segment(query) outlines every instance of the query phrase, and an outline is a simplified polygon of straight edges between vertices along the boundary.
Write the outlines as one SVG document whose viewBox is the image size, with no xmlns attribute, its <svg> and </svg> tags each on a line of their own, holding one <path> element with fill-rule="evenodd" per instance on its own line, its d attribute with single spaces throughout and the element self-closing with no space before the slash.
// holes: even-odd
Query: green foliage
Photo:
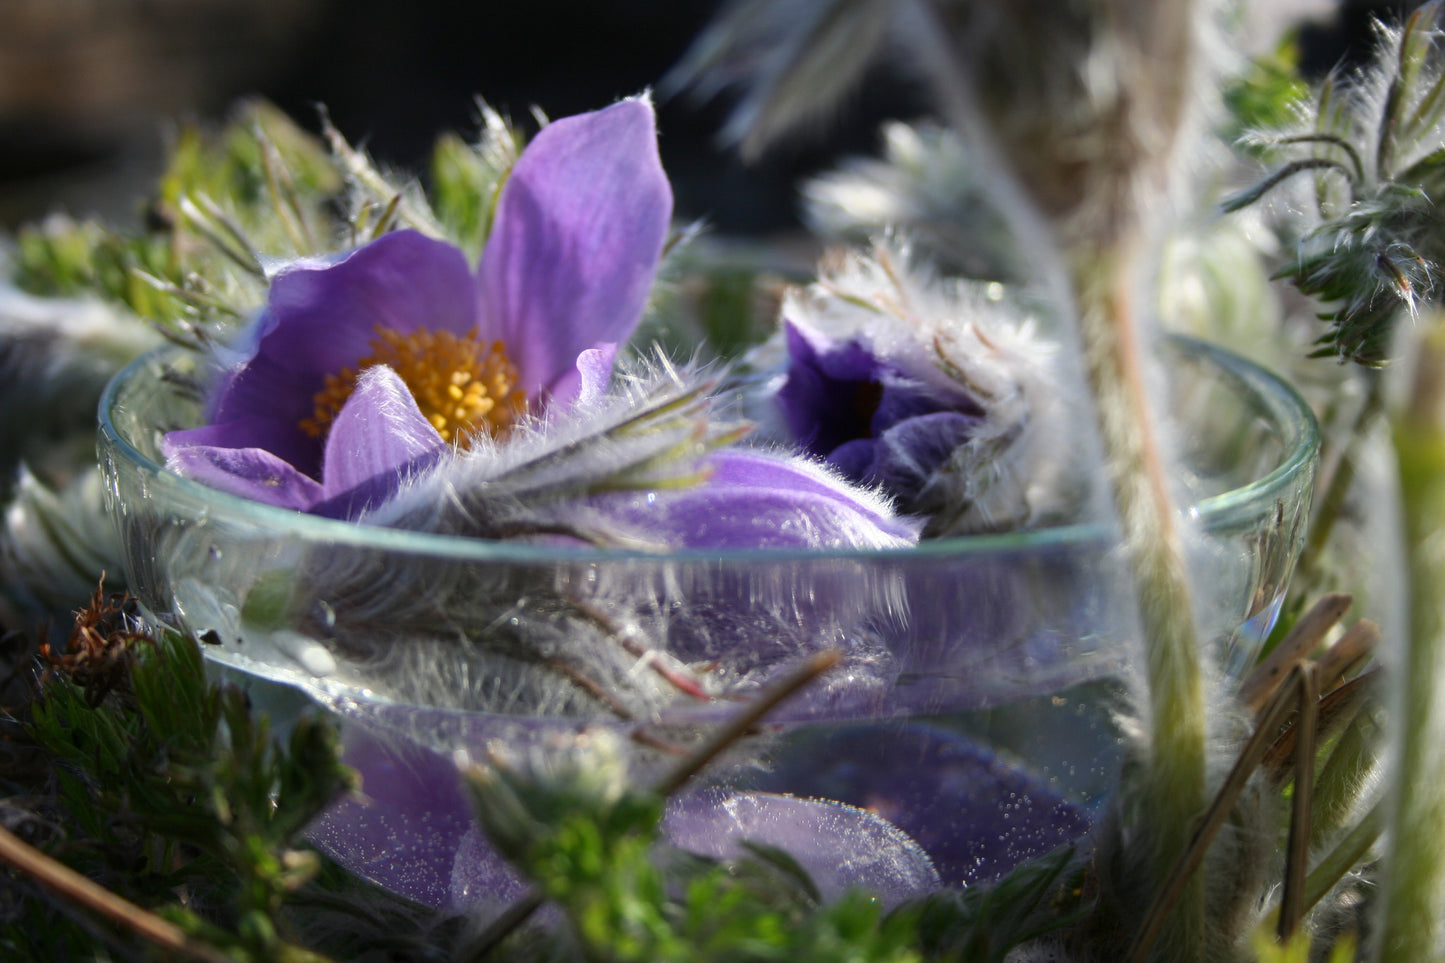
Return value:
<svg viewBox="0 0 1445 963">
<path fill-rule="evenodd" d="M 930 954 L 927 958 L 972 963 L 1001 963 L 1012 948 L 1061 929 L 1084 918 L 1086 909 L 1079 886 L 1066 876 L 1073 862 L 1074 853 L 1071 847 L 1063 847 L 1039 859 L 1019 866 L 1008 876 L 991 886 L 944 892 L 928 898 L 909 911 L 918 915 L 919 944 Z"/>
<path fill-rule="evenodd" d="M 1309 245 L 1296 260 L 1282 268 L 1275 276 L 1289 279 L 1300 291 L 1332 306 L 1319 315 L 1331 328 L 1319 339 L 1315 357 L 1336 356 L 1368 366 L 1378 366 L 1388 357 L 1395 323 L 1402 312 L 1414 315 L 1418 305 L 1433 289 L 1439 261 L 1420 254 L 1427 246 L 1411 238 L 1418 231 L 1437 232 L 1441 218 L 1436 208 L 1422 201 L 1387 212 L 1359 208 L 1331 222 L 1332 246 Z"/>
<path fill-rule="evenodd" d="M 707 278 L 708 284 L 699 297 L 699 317 L 705 342 L 723 358 L 734 358 L 762 339 L 758 318 L 762 313 L 758 311 L 759 273 L 744 269 L 716 272 Z"/>
<path fill-rule="evenodd" d="M 665 849 L 656 839 L 659 801 L 635 798 L 599 819 L 580 813 L 553 824 L 530 851 L 522 867 L 551 901 L 562 909 L 587 959 L 614 961 L 817 961 L 914 961 L 922 958 L 914 948 L 912 917 L 885 917 L 876 900 L 861 892 L 851 892 L 823 907 L 805 874 L 785 854 L 752 846 L 739 859 L 719 862 Z"/>
<path fill-rule="evenodd" d="M 169 339 L 198 348 L 224 336 L 227 328 L 250 311 L 263 297 L 261 261 L 266 257 L 297 257 L 328 249 L 336 232 L 330 207 L 343 186 L 340 171 L 317 142 L 269 104 L 254 102 L 241 105 L 227 125 L 214 133 L 189 125 L 177 133 L 165 171 L 146 209 L 145 230 L 131 234 L 94 221 L 76 223 L 59 217 L 20 231 L 12 273 L 17 287 L 39 296 L 98 296 L 150 322 Z"/>
<path fill-rule="evenodd" d="M 525 138 L 502 116 L 484 103 L 478 103 L 482 129 L 476 141 L 469 143 L 452 134 L 444 134 L 437 140 L 432 157 L 430 197 L 438 218 L 451 240 L 474 257 L 479 255 L 490 232 L 501 190 L 525 145 Z"/>
<path fill-rule="evenodd" d="M 1227 84 L 1222 93 L 1229 120 L 1224 135 L 1229 142 L 1237 142 L 1253 131 L 1287 128 L 1295 122 L 1308 102 L 1310 90 L 1299 74 L 1299 49 L 1295 38 L 1291 37 L 1281 43 L 1270 53 L 1252 61 L 1244 73 Z M 1251 145 L 1247 139 L 1243 146 L 1250 151 Z"/>
<path fill-rule="evenodd" d="M 432 192 L 439 215 L 448 232 L 469 252 L 475 254 L 481 250 L 489 231 L 500 184 L 492 177 L 481 157 L 464 140 L 448 132 L 438 139 L 432 157 Z"/>
<path fill-rule="evenodd" d="M 1445 175 L 1445 67 L 1438 28 L 1439 3 L 1431 3 L 1415 12 L 1401 29 L 1380 28 L 1375 63 L 1349 84 L 1332 76 L 1317 91 L 1309 125 L 1301 128 L 1291 122 L 1289 110 L 1280 121 L 1260 125 L 1274 130 L 1244 139 L 1246 149 L 1279 163 L 1261 182 L 1225 201 L 1225 210 L 1241 209 L 1307 174 L 1313 187 L 1314 224 L 1292 209 L 1283 215 L 1297 251 L 1277 273 L 1327 305 L 1321 317 L 1330 327 L 1318 340 L 1317 356 L 1334 356 L 1372 368 L 1385 362 L 1396 322 L 1433 294 L 1445 256 L 1445 212 L 1438 206 Z"/>
<path fill-rule="evenodd" d="M 568 958 L 568 937 L 578 943 L 572 954 L 599 961 L 775 961 L 793 963 L 945 961 L 1002 961 L 1010 950 L 1081 918 L 1079 888 L 1065 879 L 1074 853 L 1066 848 L 1022 867 L 994 886 L 944 892 L 888 913 L 867 893 L 852 891 L 825 905 L 805 870 L 784 851 L 744 842 L 737 857 L 719 861 L 675 850 L 658 839 L 663 800 L 650 791 L 628 784 L 623 748 L 615 737 L 590 732 L 583 743 L 524 760 L 496 759 L 467 773 L 477 815 L 494 844 L 568 920 L 568 932 L 512 937 L 511 959 Z"/>
<path fill-rule="evenodd" d="M 63 218 L 53 218 L 39 225 L 24 226 L 18 233 L 12 268 L 14 284 L 25 292 L 44 297 L 98 297 L 122 305 L 139 317 L 162 317 L 178 309 L 171 299 L 136 277 L 137 269 L 161 278 L 177 276 L 180 267 L 174 250 L 167 237 L 150 234 L 128 238 L 95 221 L 74 222 Z"/>
<path fill-rule="evenodd" d="M 1311 951 L 1314 947 L 1308 933 L 1301 931 L 1287 943 L 1280 943 L 1268 927 L 1263 927 L 1254 934 L 1252 946 L 1257 963 L 1309 963 L 1322 958 Z M 1347 935 L 1334 943 L 1327 957 L 1323 958 L 1328 963 L 1352 963 L 1356 958 L 1356 939 L 1351 935 Z"/>
<path fill-rule="evenodd" d="M 286 193 L 311 202 L 288 213 L 319 223 L 320 214 L 315 201 L 337 195 L 343 186 L 340 174 L 331 158 L 313 136 L 300 129 L 282 112 L 261 100 L 241 103 L 226 126 L 211 136 L 195 125 L 182 128 L 173 144 L 167 169 L 159 184 L 155 203 L 164 215 L 174 215 L 185 196 L 207 196 L 219 200 L 240 216 L 244 227 L 255 228 L 271 224 L 285 231 L 277 220 L 281 215 L 279 204 L 289 203 Z"/>
<path fill-rule="evenodd" d="M 712 960 L 801 961 L 908 961 L 920 959 L 911 947 L 913 931 L 910 918 L 885 918 L 875 901 L 857 892 L 820 910 L 818 893 L 802 868 L 786 854 L 772 848 L 746 845 L 740 858 L 721 862 L 669 849 L 657 840 L 664 801 L 652 792 L 628 784 L 625 755 L 617 738 L 595 734 L 584 744 L 520 762 L 496 760 L 467 774 L 477 813 L 491 840 L 566 917 L 586 959 L 614 961 Z"/>
<path fill-rule="evenodd" d="M 83 296 L 106 299 L 149 321 L 168 339 L 197 349 L 226 338 L 233 325 L 265 302 L 267 264 L 345 249 L 402 226 L 452 241 L 476 256 L 488 235 L 500 190 L 525 141 L 499 114 L 481 105 L 483 128 L 475 144 L 444 136 L 435 149 L 430 197 L 412 183 L 385 175 L 323 119 L 326 146 L 266 102 L 242 103 L 225 126 L 213 131 L 194 125 L 181 128 L 173 139 L 166 169 L 146 209 L 145 230 L 127 233 L 97 222 L 75 223 L 59 217 L 20 232 L 11 272 L 18 287 L 40 297 Z"/>
<path fill-rule="evenodd" d="M 291 894 L 316 875 L 320 857 L 299 847 L 301 828 L 353 780 L 338 760 L 334 731 L 317 718 L 299 719 L 282 746 L 264 719 L 253 716 L 241 690 L 208 683 L 196 643 L 167 632 L 152 640 L 139 636 L 110 639 L 114 658 L 131 661 L 129 674 L 102 700 L 55 674 L 48 678 L 32 708 L 28 736 L 54 761 L 55 803 L 70 833 L 53 854 L 139 906 L 157 908 L 183 928 L 242 959 L 296 958 L 297 948 L 287 948 L 279 914 Z M 43 930 L 16 934 L 21 939 L 50 940 Z"/>
</svg>

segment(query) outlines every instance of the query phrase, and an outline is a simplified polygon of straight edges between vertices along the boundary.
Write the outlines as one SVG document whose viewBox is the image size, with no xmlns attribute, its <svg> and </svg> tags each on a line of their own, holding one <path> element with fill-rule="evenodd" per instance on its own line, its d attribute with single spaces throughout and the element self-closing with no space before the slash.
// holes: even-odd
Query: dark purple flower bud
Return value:
<svg viewBox="0 0 1445 963">
<path fill-rule="evenodd" d="M 1036 339 L 1028 313 L 1006 299 L 1002 286 L 939 280 L 909 264 L 908 251 L 880 245 L 870 255 L 854 254 L 826 268 L 817 284 L 792 292 L 784 304 L 785 374 L 775 379 L 776 414 L 784 435 L 861 484 L 876 486 L 895 499 L 901 511 L 928 518 L 925 535 L 964 534 L 1034 524 L 1066 513 L 1074 493 L 1053 478 L 1058 466 L 1071 463 L 1067 410 L 1060 400 L 1049 343 Z"/>
</svg>

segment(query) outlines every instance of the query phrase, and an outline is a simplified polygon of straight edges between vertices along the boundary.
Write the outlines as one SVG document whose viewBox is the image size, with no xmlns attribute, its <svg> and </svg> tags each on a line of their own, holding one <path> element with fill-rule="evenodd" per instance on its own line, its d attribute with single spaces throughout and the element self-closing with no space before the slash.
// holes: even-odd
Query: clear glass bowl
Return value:
<svg viewBox="0 0 1445 963">
<path fill-rule="evenodd" d="M 1123 750 L 1113 722 L 1135 645 L 1116 543 L 1105 525 L 1075 525 L 1014 534 L 935 540 L 910 550 L 861 552 L 699 551 L 665 556 L 479 541 L 340 522 L 240 500 L 165 471 L 158 453 L 162 434 L 200 421 L 194 357 L 171 350 L 140 359 L 117 377 L 101 402 L 100 456 L 125 551 L 129 588 L 156 618 L 196 637 L 210 660 L 251 680 L 253 695 L 284 715 L 303 694 L 340 720 L 347 760 L 363 774 L 362 794 L 339 803 L 313 828 L 312 839 L 346 866 L 404 895 L 433 905 L 473 909 L 521 890 L 472 824 L 452 760 L 459 749 L 479 758 L 497 745 L 514 754 L 559 752 L 604 729 L 627 739 L 633 779 L 650 780 L 758 689 L 814 651 L 838 649 L 842 664 L 782 706 L 669 808 L 665 830 L 681 846 L 721 856 L 742 835 L 788 847 L 817 877 L 824 894 L 861 883 L 894 900 L 933 886 L 991 880 L 1021 860 L 1083 835 L 1114 780 Z M 1298 395 L 1271 374 L 1215 346 L 1180 338 L 1170 342 L 1172 403 L 1201 541 L 1197 603 L 1215 656 L 1227 672 L 1251 663 L 1276 614 L 1301 540 L 1318 451 L 1315 421 Z"/>
</svg>

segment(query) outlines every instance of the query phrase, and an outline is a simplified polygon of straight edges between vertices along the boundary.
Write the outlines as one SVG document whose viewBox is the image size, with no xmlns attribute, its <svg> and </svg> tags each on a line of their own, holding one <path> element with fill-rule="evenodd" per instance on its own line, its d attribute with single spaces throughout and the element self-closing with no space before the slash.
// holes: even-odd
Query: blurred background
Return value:
<svg viewBox="0 0 1445 963">
<path fill-rule="evenodd" d="M 217 118 L 239 96 L 258 94 L 279 104 L 305 127 L 317 129 L 317 104 L 325 104 L 340 131 L 385 163 L 419 170 L 439 130 L 475 130 L 476 96 L 519 119 L 535 105 L 554 117 L 593 109 L 656 84 L 720 5 L 718 0 L 536 0 L 503 3 L 433 0 L 0 0 L 0 228 L 61 208 L 76 215 L 95 212 L 114 218 L 135 217 L 135 203 L 158 169 L 169 122 L 175 118 Z M 683 217 L 706 217 L 723 232 L 765 233 L 794 222 L 793 182 L 840 151 L 867 151 L 881 119 L 917 113 L 905 86 L 892 81 L 865 85 L 855 99 L 848 127 L 745 168 L 713 138 L 725 111 L 720 103 L 701 109 L 678 100 L 659 105 L 663 155 Z"/>
<path fill-rule="evenodd" d="M 124 221 L 138 217 L 138 203 L 159 169 L 167 131 L 176 118 L 218 119 L 237 97 L 258 94 L 278 103 L 307 128 L 316 129 L 317 105 L 325 103 L 339 129 L 385 163 L 419 170 L 438 130 L 472 130 L 477 96 L 518 118 L 535 104 L 554 117 L 593 108 L 657 83 L 721 4 L 721 0 L 528 0 L 502 3 L 438 0 L 0 0 L 0 231 L 57 210 Z M 726 104 L 695 105 L 679 99 L 660 104 L 663 159 L 674 184 L 680 216 L 706 219 L 721 234 L 784 232 L 797 224 L 796 182 L 845 153 L 871 152 L 881 120 L 919 115 L 925 104 L 906 79 L 880 68 L 847 103 L 841 123 L 745 166 L 715 141 Z M 1348 0 L 1338 12 L 1332 0 L 1257 0 L 1253 35 L 1267 36 L 1276 22 L 1303 14 L 1312 19 L 1302 35 L 1307 68 L 1319 73 L 1350 57 L 1366 33 L 1370 14 L 1402 11 L 1414 4 Z"/>
</svg>

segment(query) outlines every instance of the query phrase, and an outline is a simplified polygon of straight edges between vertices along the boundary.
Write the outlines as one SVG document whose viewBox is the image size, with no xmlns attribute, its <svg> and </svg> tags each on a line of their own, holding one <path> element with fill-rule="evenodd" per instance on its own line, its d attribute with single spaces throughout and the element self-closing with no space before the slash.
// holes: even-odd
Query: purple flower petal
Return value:
<svg viewBox="0 0 1445 963">
<path fill-rule="evenodd" d="M 256 416 L 244 416 L 224 422 L 215 423 L 192 429 L 175 430 L 166 434 L 162 443 L 163 453 L 169 458 L 173 452 L 185 448 L 199 446 L 223 448 L 254 448 L 266 450 L 294 466 L 299 462 L 315 461 L 317 444 L 315 440 L 279 430 L 274 419 Z"/>
<path fill-rule="evenodd" d="M 297 471 L 292 465 L 268 451 L 257 448 L 236 448 L 180 443 L 168 436 L 163 442 L 168 470 L 200 482 L 215 489 L 266 504 L 303 511 L 309 510 L 324 496 L 322 486 L 313 479 Z"/>
<path fill-rule="evenodd" d="M 777 775 L 764 779 L 764 788 L 835 799 L 873 810 L 917 841 L 931 858 L 945 885 L 984 883 L 1003 876 L 1019 864 L 1085 835 L 1092 824 L 1086 812 L 1048 787 L 1041 777 L 991 751 L 988 747 L 938 727 L 915 724 L 888 730 L 866 725 L 832 735 L 823 743 L 804 743 L 774 763 Z"/>
<path fill-rule="evenodd" d="M 858 480 L 868 478 L 876 460 L 877 441 L 871 438 L 863 438 L 845 442 L 826 455 L 826 461 L 846 478 Z"/>
<path fill-rule="evenodd" d="M 876 436 L 902 421 L 943 411 L 958 412 L 982 421 L 984 410 L 970 397 L 961 393 L 950 397 L 943 396 L 935 389 L 909 377 L 894 374 L 890 372 L 881 377 L 882 389 L 871 425 L 872 433 Z"/>
<path fill-rule="evenodd" d="M 347 869 L 389 890 L 432 907 L 473 913 L 484 919 L 526 890 L 526 882 L 476 827 L 453 759 L 409 741 L 358 725 L 344 728 L 344 761 L 361 775 L 361 790 L 335 802 L 307 828 L 308 840 Z M 769 793 L 740 792 L 711 788 L 670 801 L 661 827 L 663 839 L 685 850 L 718 859 L 735 859 L 745 854 L 741 842 L 752 841 L 785 849 L 808 871 L 827 900 L 853 887 L 864 887 L 889 905 L 938 889 L 939 878 L 923 849 L 905 833 L 876 814 L 828 800 L 810 800 Z M 485 744 L 486 731 L 474 732 L 468 741 Z"/>
<path fill-rule="evenodd" d="M 905 500 L 918 495 L 933 473 L 945 464 L 958 446 L 966 442 L 979 423 L 979 417 L 950 411 L 937 411 L 906 419 L 888 428 L 872 445 L 872 461 L 859 477 L 867 483 L 880 484 L 888 491 Z"/>
<path fill-rule="evenodd" d="M 285 455 L 301 472 L 319 476 L 322 446 L 303 432 L 299 423 L 312 415 L 315 395 L 324 387 L 325 378 L 355 365 L 369 354 L 378 326 L 406 333 L 421 327 L 464 334 L 479 323 L 475 279 L 461 250 L 411 231 L 397 231 L 353 251 L 334 264 L 303 264 L 281 272 L 272 283 L 267 313 L 260 323 L 268 329 L 258 341 L 254 357 L 225 383 L 214 405 L 213 422 L 249 417 L 272 419 L 271 439 L 264 447 L 278 453 L 308 452 L 307 457 Z"/>
<path fill-rule="evenodd" d="M 893 362 L 876 356 L 860 341 L 836 342 L 813 330 L 788 322 L 785 335 L 790 359 L 787 378 L 775 396 L 783 419 L 793 437 L 811 453 L 824 458 L 848 478 L 866 484 L 878 484 L 907 506 L 957 446 L 965 442 L 983 418 L 983 409 L 967 394 L 929 385 L 899 369 Z"/>
<path fill-rule="evenodd" d="M 361 373 L 354 391 L 340 411 L 327 438 L 324 457 L 323 484 L 327 497 L 345 503 L 322 513 L 354 518 L 369 505 L 374 505 L 394 494 L 403 479 L 433 462 L 448 447 L 433 426 L 424 418 L 405 382 L 389 367 L 377 364 Z"/>
<path fill-rule="evenodd" d="M 520 385 L 530 398 L 554 389 L 575 367 L 579 353 L 604 342 L 624 342 L 631 335 L 644 307 L 669 226 L 673 198 L 658 156 L 652 106 L 644 100 L 631 100 L 595 112 L 561 119 L 546 126 L 525 149 L 501 193 L 493 229 L 482 257 L 480 272 L 485 313 L 521 373 Z"/>
<path fill-rule="evenodd" d="M 872 436 L 871 424 L 881 396 L 882 365 L 861 344 L 850 342 L 838 348 L 820 349 L 803 329 L 790 322 L 786 326 L 786 340 L 791 361 L 786 381 L 776 396 L 785 423 L 795 439 L 810 453 L 824 457 L 845 442 Z"/>
<path fill-rule="evenodd" d="M 463 836 L 455 850 L 449 882 L 451 909 L 464 912 L 475 919 L 490 918 L 489 909 L 499 913 L 509 904 L 527 895 L 531 885 L 497 851 L 482 831 L 474 826 Z M 553 906 L 543 908 L 541 919 L 548 925 L 557 925 L 562 919 L 560 912 Z"/>
<path fill-rule="evenodd" d="M 919 528 L 912 520 L 893 516 L 882 499 L 847 485 L 813 463 L 746 450 L 722 450 L 710 456 L 711 477 L 700 484 L 672 491 L 601 496 L 594 503 L 614 520 L 633 525 L 652 538 L 662 540 L 677 548 L 898 548 L 916 543 Z"/>
<path fill-rule="evenodd" d="M 597 403 L 604 397 L 610 384 L 613 366 L 618 347 L 616 343 L 605 343 L 584 351 L 578 355 L 574 371 L 558 380 L 553 386 L 553 401 L 560 402 L 559 409 L 570 399 L 570 409 L 584 409 Z"/>
<path fill-rule="evenodd" d="M 805 326 L 789 321 L 785 325 L 788 351 L 791 357 L 814 367 L 829 378 L 848 381 L 878 381 L 881 377 L 886 365 L 859 341 L 852 340 L 839 344 L 821 333 Z"/>
<path fill-rule="evenodd" d="M 677 799 L 669 805 L 663 824 L 664 833 L 678 848 L 719 859 L 736 859 L 745 854 L 740 843 L 749 841 L 780 848 L 794 858 L 808 872 L 824 900 L 834 900 L 851 888 L 865 889 L 889 907 L 940 887 L 938 875 L 925 852 L 907 834 L 874 813 L 835 802 L 803 799 L 767 793 L 734 792 L 714 789 Z"/>
<path fill-rule="evenodd" d="M 453 760 L 415 744 L 359 725 L 343 729 L 343 762 L 356 769 L 361 778 L 360 791 L 338 800 L 307 828 L 308 839 L 326 854 L 352 872 L 392 892 L 434 908 L 447 907 L 451 894 L 451 874 L 458 849 L 472 825 L 470 810 Z"/>
</svg>

